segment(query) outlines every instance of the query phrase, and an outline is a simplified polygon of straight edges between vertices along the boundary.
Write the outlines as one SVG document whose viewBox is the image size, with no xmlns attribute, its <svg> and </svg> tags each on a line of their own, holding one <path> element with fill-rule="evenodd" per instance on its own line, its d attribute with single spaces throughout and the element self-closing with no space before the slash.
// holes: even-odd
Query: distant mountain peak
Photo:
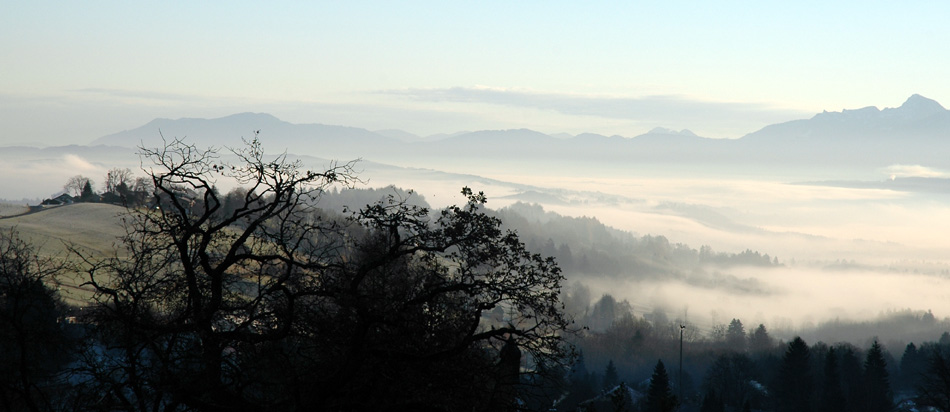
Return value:
<svg viewBox="0 0 950 412">
<path fill-rule="evenodd" d="M 662 127 L 655 127 L 646 134 L 666 134 L 673 135 L 694 136 L 698 136 L 688 129 L 684 129 L 680 131 L 675 130 Z"/>
<path fill-rule="evenodd" d="M 924 112 L 931 113 L 945 111 L 946 109 L 936 101 L 922 96 L 918 94 L 913 94 L 898 108 L 902 110 L 908 110 L 916 112 Z"/>
</svg>

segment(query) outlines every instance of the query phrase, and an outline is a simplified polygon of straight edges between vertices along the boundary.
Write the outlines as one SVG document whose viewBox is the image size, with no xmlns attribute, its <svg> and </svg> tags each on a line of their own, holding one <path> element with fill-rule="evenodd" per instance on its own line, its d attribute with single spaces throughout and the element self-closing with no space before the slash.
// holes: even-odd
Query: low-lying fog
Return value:
<svg viewBox="0 0 950 412">
<path fill-rule="evenodd" d="M 698 177 L 694 172 L 677 177 L 639 176 L 634 168 L 619 168 L 610 173 L 580 175 L 573 171 L 533 173 L 486 172 L 482 175 L 496 180 L 428 175 L 410 182 L 398 174 L 369 174 L 372 185 L 394 184 L 417 189 L 434 207 L 462 201 L 455 195 L 462 184 L 487 192 L 491 208 L 500 208 L 518 201 L 542 204 L 545 210 L 568 216 L 593 216 L 607 225 L 641 235 L 663 235 L 673 243 L 684 243 L 695 249 L 707 244 L 716 251 L 736 253 L 749 249 L 779 258 L 780 268 L 726 268 L 701 282 L 619 281 L 568 273 L 568 277 L 584 281 L 596 299 L 604 292 L 631 302 L 635 308 L 665 308 L 672 319 L 687 311 L 690 322 L 707 331 L 714 325 L 739 317 L 747 326 L 762 323 L 784 336 L 791 336 L 832 320 L 853 321 L 870 320 L 899 310 L 932 311 L 939 320 L 950 315 L 950 194 L 916 193 L 889 190 L 836 187 L 798 182 L 841 179 L 840 174 L 821 179 L 812 174 L 774 176 L 734 173 Z M 864 181 L 889 179 L 881 171 L 867 171 Z M 740 282 L 744 287 L 739 291 L 714 277 Z"/>
<path fill-rule="evenodd" d="M 675 317 L 688 307 L 689 320 L 703 328 L 738 317 L 748 325 L 764 323 L 771 329 L 793 332 L 833 319 L 869 320 L 889 311 L 909 309 L 920 311 L 932 310 L 939 320 L 950 316 L 950 194 L 920 193 L 800 183 L 836 180 L 885 181 L 887 169 L 859 171 L 787 171 L 707 168 L 692 164 L 689 169 L 653 165 L 549 166 L 484 164 L 474 162 L 431 166 L 459 175 L 427 169 L 406 169 L 364 162 L 357 166 L 367 187 L 381 187 L 392 184 L 417 191 L 435 208 L 465 201 L 458 192 L 464 184 L 489 195 L 489 208 L 501 208 L 519 201 L 541 204 L 545 210 L 568 216 L 592 216 L 610 226 L 640 235 L 660 235 L 694 249 L 707 245 L 717 252 L 737 253 L 748 249 L 779 258 L 779 268 L 723 268 L 715 275 L 744 284 L 741 293 L 714 277 L 701 282 L 609 281 L 601 277 L 567 273 L 570 280 L 583 280 L 597 297 L 606 292 L 644 308 L 663 307 Z M 138 158 L 110 163 L 110 157 L 93 158 L 71 155 L 34 161 L 18 158 L 19 169 L 8 163 L 0 187 L 7 199 L 37 196 L 35 187 L 44 187 L 48 197 L 57 192 L 68 177 L 80 173 L 95 178 L 113 166 L 138 168 Z M 19 196 L 15 193 L 26 184 L 35 191 Z M 324 161 L 302 158 L 318 168 Z"/>
</svg>

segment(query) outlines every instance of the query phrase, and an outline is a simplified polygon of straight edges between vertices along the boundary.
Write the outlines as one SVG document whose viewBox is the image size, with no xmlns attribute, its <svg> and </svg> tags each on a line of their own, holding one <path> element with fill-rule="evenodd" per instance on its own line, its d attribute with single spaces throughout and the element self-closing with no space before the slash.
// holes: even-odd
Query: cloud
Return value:
<svg viewBox="0 0 950 412">
<path fill-rule="evenodd" d="M 128 98 L 137 99 L 180 102 L 183 101 L 190 102 L 210 100 L 207 97 L 194 95 L 170 93 L 142 90 L 108 89 L 110 88 L 85 88 L 72 91 L 87 94 L 91 94 L 109 97 L 128 99 Z"/>
<path fill-rule="evenodd" d="M 919 165 L 901 165 L 898 164 L 889 166 L 884 169 L 885 174 L 889 175 L 892 179 L 897 178 L 916 177 L 935 178 L 945 177 L 949 176 L 946 172 L 931 168 Z"/>
<path fill-rule="evenodd" d="M 97 166 L 77 155 L 73 154 L 67 154 L 63 156 L 64 166 L 72 170 L 75 170 L 88 173 L 93 171 L 98 172 L 102 169 L 100 166 Z"/>
<path fill-rule="evenodd" d="M 574 116 L 590 116 L 639 122 L 654 125 L 668 125 L 677 128 L 685 127 L 709 130 L 743 130 L 744 125 L 757 124 L 761 127 L 768 124 L 807 117 L 810 113 L 780 108 L 762 103 L 709 101 L 674 95 L 663 95 L 636 97 L 627 97 L 538 92 L 525 90 L 484 87 L 455 87 L 451 88 L 429 89 L 384 90 L 379 93 L 406 97 L 416 101 L 466 103 L 481 103 L 546 110 Z M 738 133 L 746 133 L 754 130 L 747 129 Z"/>
</svg>

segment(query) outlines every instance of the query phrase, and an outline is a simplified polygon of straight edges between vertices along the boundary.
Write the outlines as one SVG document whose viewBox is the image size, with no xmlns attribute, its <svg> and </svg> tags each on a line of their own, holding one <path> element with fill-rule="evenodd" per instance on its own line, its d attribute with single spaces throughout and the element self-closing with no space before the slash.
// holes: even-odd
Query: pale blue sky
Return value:
<svg viewBox="0 0 950 412">
<path fill-rule="evenodd" d="M 690 130 L 707 137 L 739 137 L 771 123 L 808 117 L 819 111 L 868 106 L 895 107 L 915 92 L 949 105 L 950 41 L 950 5 L 945 2 L 707 2 L 517 2 L 182 2 L 67 1 L 61 2 L 7 2 L 0 10 L 0 145 L 86 143 L 103 135 L 139 126 L 156 117 L 217 117 L 239 112 L 267 112 L 291 122 L 338 124 L 374 129 L 397 128 L 421 135 L 477 129 L 530 128 L 544 132 L 592 132 L 633 137 L 657 126 Z"/>
</svg>

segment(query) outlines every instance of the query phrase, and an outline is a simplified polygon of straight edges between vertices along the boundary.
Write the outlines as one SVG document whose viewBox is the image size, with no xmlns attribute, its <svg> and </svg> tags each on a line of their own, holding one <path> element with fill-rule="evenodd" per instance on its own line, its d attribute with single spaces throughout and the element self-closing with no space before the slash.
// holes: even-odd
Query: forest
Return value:
<svg viewBox="0 0 950 412">
<path fill-rule="evenodd" d="M 71 246 L 67 256 L 45 256 L 15 229 L 0 233 L 0 366 L 0 402 L 9 410 L 52 411 L 408 410 L 563 411 L 885 411 L 925 407 L 950 412 L 950 333 L 892 348 L 868 334 L 866 344 L 776 338 L 765 324 L 744 324 L 740 318 L 702 328 L 659 307 L 645 308 L 606 292 L 596 299 L 584 280 L 659 279 L 698 283 L 717 281 L 738 289 L 756 287 L 727 274 L 734 267 L 772 268 L 784 265 L 777 257 L 749 249 L 739 253 L 717 252 L 705 245 L 696 249 L 659 237 L 614 230 L 592 217 L 563 217 L 526 202 L 489 210 L 486 194 L 463 187 L 466 204 L 433 210 L 422 195 L 398 188 L 357 189 L 352 163 L 313 172 L 282 156 L 266 156 L 256 139 L 233 153 L 240 161 L 223 161 L 219 153 L 176 140 L 141 154 L 152 166 L 148 177 L 136 178 L 126 169 L 110 170 L 102 193 L 95 193 L 91 179 L 76 176 L 63 187 L 76 196 L 49 200 L 49 206 L 99 202 L 123 205 L 123 235 L 110 256 Z M 950 329 L 932 313 L 907 311 L 865 325 L 838 321 L 833 327 L 862 333 L 892 322 L 934 330 Z M 79 276 L 93 298 L 85 305 L 66 304 L 57 286 L 68 276 Z M 238 184 L 223 194 L 215 183 L 230 179 Z"/>
</svg>

